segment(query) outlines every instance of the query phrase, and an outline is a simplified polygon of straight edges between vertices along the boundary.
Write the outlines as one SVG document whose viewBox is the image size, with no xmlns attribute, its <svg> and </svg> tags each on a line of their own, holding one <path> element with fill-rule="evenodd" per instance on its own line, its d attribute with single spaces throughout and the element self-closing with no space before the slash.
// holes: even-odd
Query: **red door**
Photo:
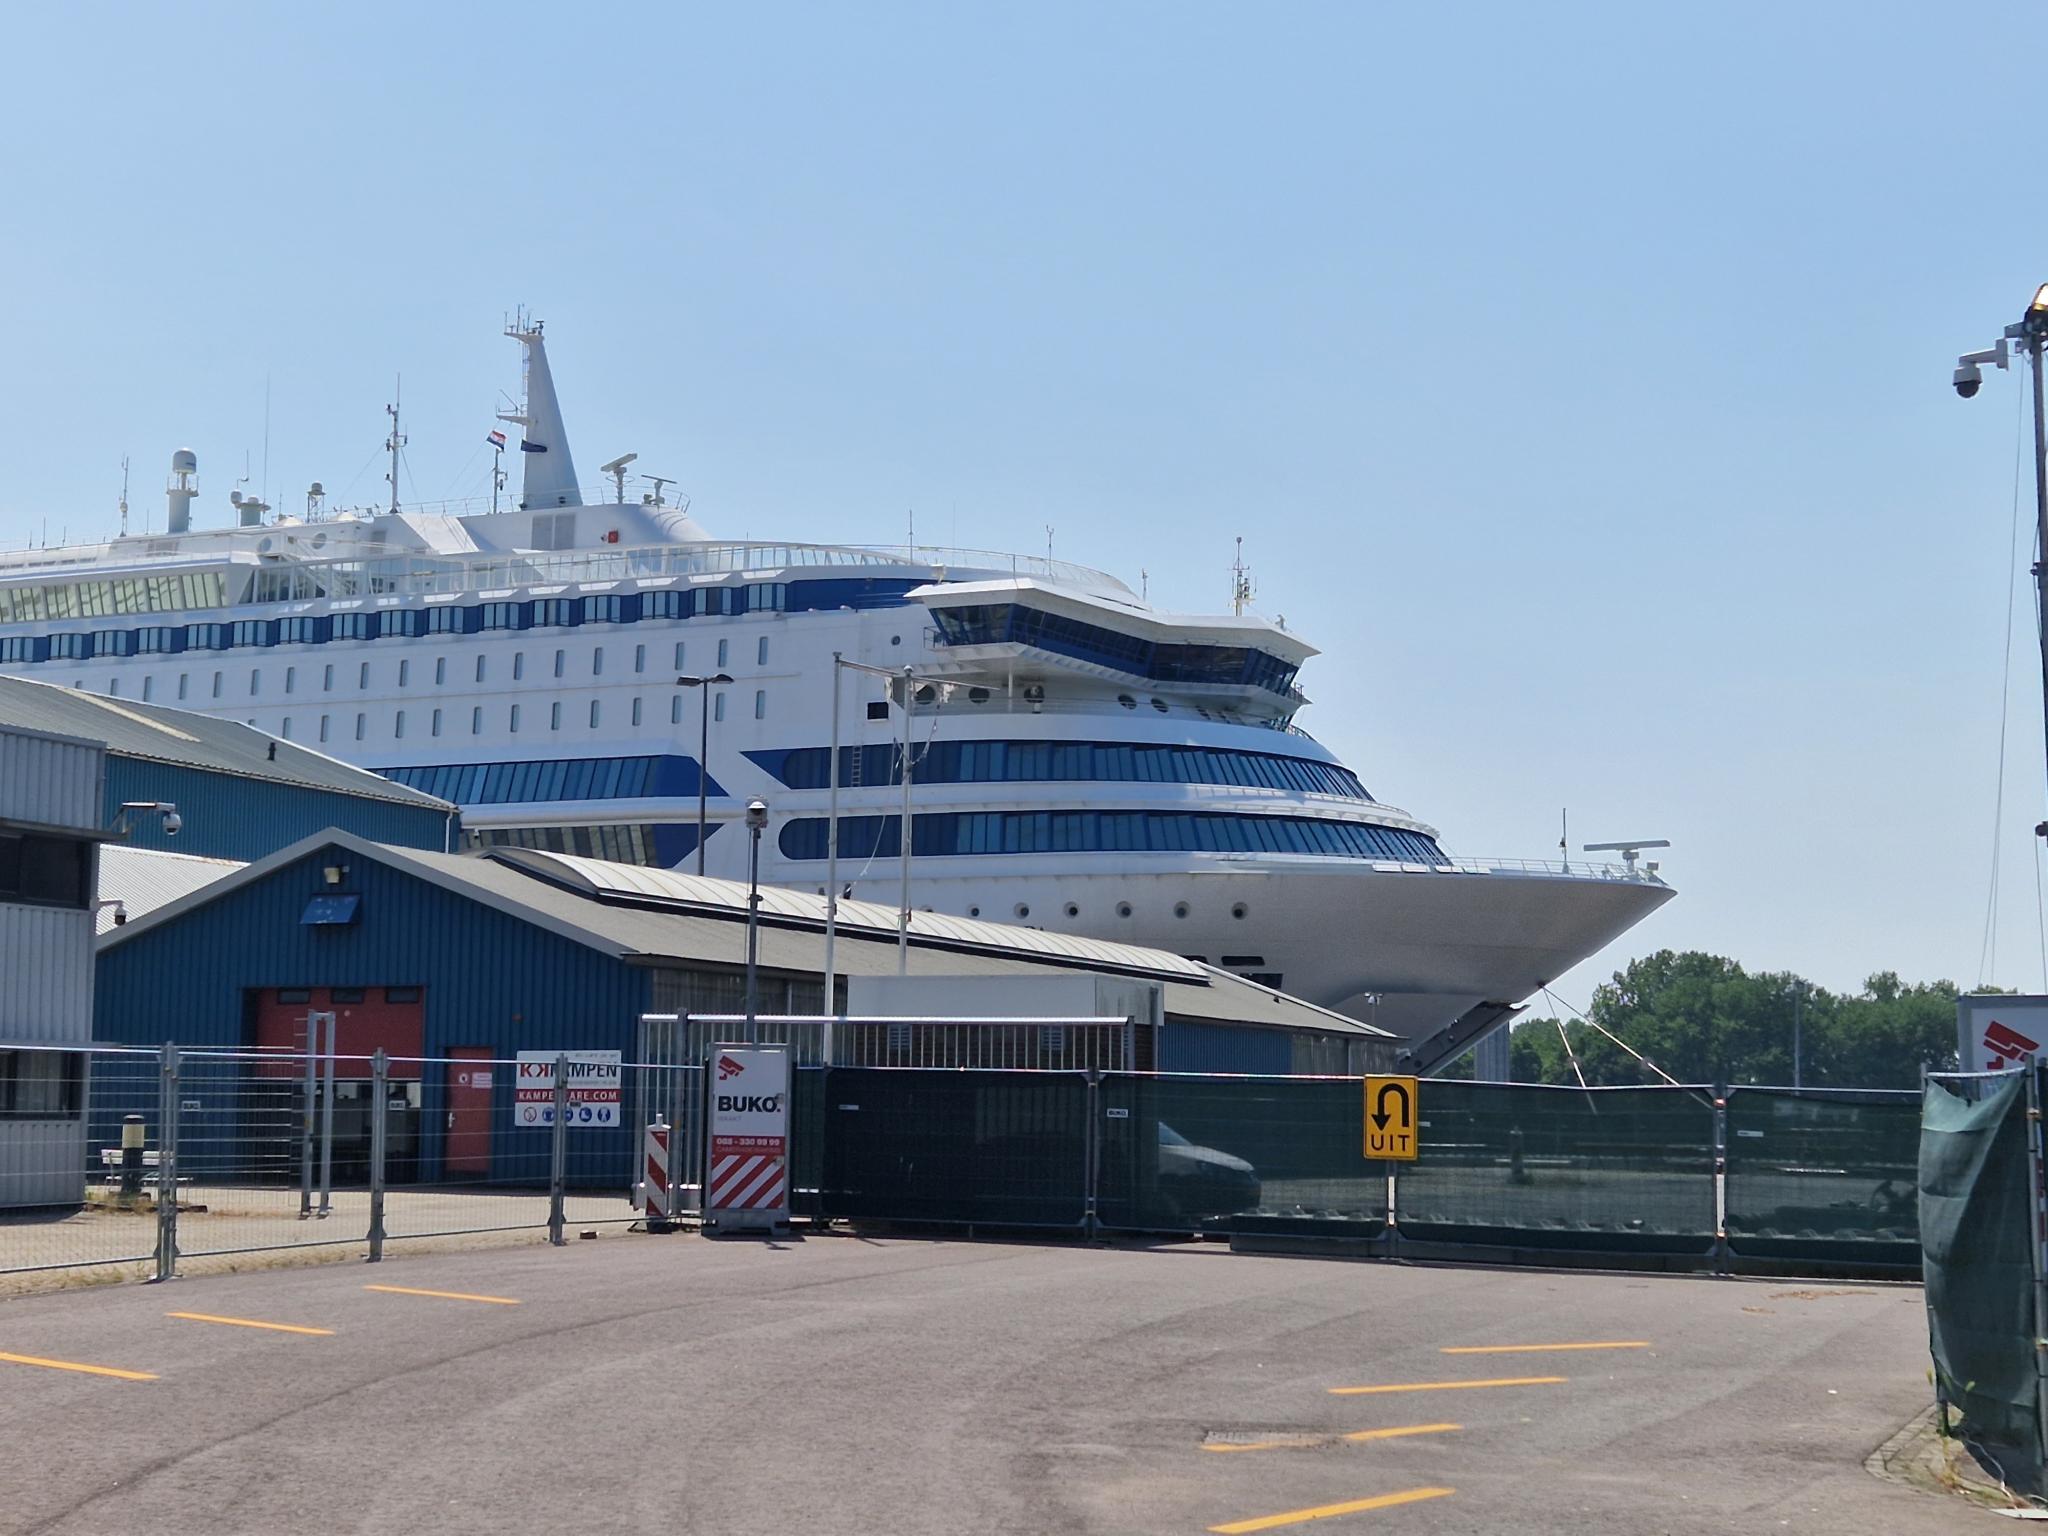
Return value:
<svg viewBox="0 0 2048 1536">
<path fill-rule="evenodd" d="M 447 1124 L 444 1148 L 444 1169 L 447 1176 L 487 1177 L 490 1173 L 494 1072 L 488 1048 L 452 1048 L 446 1071 Z"/>
</svg>

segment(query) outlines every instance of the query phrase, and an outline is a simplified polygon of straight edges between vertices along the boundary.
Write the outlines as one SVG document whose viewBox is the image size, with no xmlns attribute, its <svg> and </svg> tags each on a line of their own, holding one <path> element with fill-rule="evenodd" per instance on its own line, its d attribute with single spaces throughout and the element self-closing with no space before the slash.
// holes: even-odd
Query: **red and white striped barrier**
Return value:
<svg viewBox="0 0 2048 1536">
<path fill-rule="evenodd" d="M 773 1150 L 726 1150 L 716 1159 L 710 1179 L 708 1204 L 719 1210 L 774 1210 L 787 1204 L 786 1156 L 780 1148 Z M 767 1138 L 731 1138 L 736 1141 Z"/>
<path fill-rule="evenodd" d="M 670 1129 L 664 1121 L 658 1119 L 645 1128 L 643 1143 L 643 1177 L 635 1186 L 635 1204 L 649 1220 L 665 1220 L 673 1214 L 670 1151 Z"/>
</svg>

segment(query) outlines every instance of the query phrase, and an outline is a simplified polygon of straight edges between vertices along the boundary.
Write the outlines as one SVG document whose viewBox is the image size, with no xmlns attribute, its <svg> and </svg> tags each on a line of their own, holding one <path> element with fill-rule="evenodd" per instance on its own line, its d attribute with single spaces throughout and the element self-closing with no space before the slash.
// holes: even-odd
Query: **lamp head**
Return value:
<svg viewBox="0 0 2048 1536">
<path fill-rule="evenodd" d="M 745 811 L 745 824 L 750 831 L 758 833 L 766 828 L 768 820 L 768 808 L 765 802 L 756 799 L 749 802 Z"/>
</svg>

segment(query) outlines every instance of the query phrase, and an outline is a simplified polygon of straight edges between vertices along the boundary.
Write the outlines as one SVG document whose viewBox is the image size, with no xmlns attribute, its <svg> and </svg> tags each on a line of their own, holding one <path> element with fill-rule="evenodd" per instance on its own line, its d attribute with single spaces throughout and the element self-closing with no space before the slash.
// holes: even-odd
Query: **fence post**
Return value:
<svg viewBox="0 0 2048 1536">
<path fill-rule="evenodd" d="M 1087 1130 L 1086 1135 L 1084 1213 L 1083 1222 L 1084 1236 L 1092 1240 L 1099 1234 L 1098 1196 L 1101 1161 L 1101 1072 L 1092 1065 L 1087 1072 L 1086 1107 Z"/>
<path fill-rule="evenodd" d="M 337 1049 L 338 1013 L 330 1011 L 325 1014 L 325 1051 L 322 1077 L 324 1085 L 321 1113 L 320 1195 L 316 1216 L 325 1220 L 331 1213 L 333 1131 L 335 1108 L 335 1057 Z"/>
<path fill-rule="evenodd" d="M 386 1166 L 388 1143 L 387 1111 L 389 1058 L 386 1051 L 380 1047 L 372 1055 L 372 1081 L 369 1211 L 368 1246 L 368 1263 L 381 1262 L 386 1234 L 385 1221 Z"/>
<path fill-rule="evenodd" d="M 1399 1257 L 1400 1234 L 1398 1216 L 1397 1189 L 1399 1164 L 1388 1160 L 1385 1164 L 1385 1192 L 1386 1210 L 1384 1232 L 1385 1258 L 1392 1259 Z"/>
<path fill-rule="evenodd" d="M 180 1110 L 179 1057 L 174 1043 L 166 1041 L 160 1057 L 159 1148 L 157 1191 L 156 1281 L 166 1281 L 174 1277 L 177 1254 L 177 1146 Z"/>
<path fill-rule="evenodd" d="M 302 1088 L 300 1195 L 299 1220 L 308 1219 L 312 1213 L 312 1196 L 314 1181 L 314 1129 L 318 1088 L 317 1070 L 318 1062 L 318 1015 L 309 1012 L 304 1042 L 305 1066 Z"/>
<path fill-rule="evenodd" d="M 1713 1252 L 1714 1273 L 1726 1275 L 1731 1269 L 1731 1252 L 1727 1229 L 1728 1100 L 1731 1091 L 1726 1085 L 1717 1083 L 1713 1089 L 1714 1225 L 1715 1234 Z"/>
<path fill-rule="evenodd" d="M 2033 1286 L 2033 1352 L 2036 1384 L 2037 1450 L 2048 1451 L 2048 1358 L 2043 1355 L 2048 1348 L 2048 1255 L 2044 1255 L 2044 1244 L 2048 1244 L 2048 1231 L 2044 1231 L 2042 1109 L 2041 1079 L 2043 1068 L 2030 1060 L 2026 1074 L 2028 1106 L 2027 1144 L 2029 1165 L 2030 1257 Z"/>
<path fill-rule="evenodd" d="M 566 1081 L 568 1062 L 566 1055 L 562 1054 L 556 1057 L 553 1100 L 554 1114 L 551 1147 L 550 1198 L 548 1223 L 549 1243 L 561 1247 L 565 1242 L 565 1215 L 564 1210 L 566 1163 L 567 1104 Z"/>
</svg>

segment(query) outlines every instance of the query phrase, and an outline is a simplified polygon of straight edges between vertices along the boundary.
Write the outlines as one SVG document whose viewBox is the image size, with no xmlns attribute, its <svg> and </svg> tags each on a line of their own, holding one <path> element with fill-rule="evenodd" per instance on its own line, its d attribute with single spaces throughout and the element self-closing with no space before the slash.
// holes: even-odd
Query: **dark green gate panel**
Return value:
<svg viewBox="0 0 2048 1536">
<path fill-rule="evenodd" d="M 1730 1250 L 1735 1256 L 1849 1262 L 1915 1268 L 1920 1258 L 1916 1188 L 1921 1113 L 1918 1096 L 1912 1093 L 1744 1088 L 1732 1089 L 1728 1095 L 1726 1210 Z"/>
<path fill-rule="evenodd" d="M 1685 1088 L 1570 1089 L 1491 1083 L 1426 1080 L 1420 1087 L 1419 1159 L 1397 1167 L 1397 1215 L 1403 1239 L 1614 1253 L 1700 1254 L 1710 1251 L 1715 1241 L 1713 1110 L 1709 1092 Z"/>
<path fill-rule="evenodd" d="M 1087 1202 L 1087 1078 L 1080 1073 L 837 1068 L 826 1071 L 823 1109 L 825 1157 L 820 1198 L 826 1217 L 1015 1226 L 1081 1227 Z"/>
<path fill-rule="evenodd" d="M 824 1112 L 828 1069 L 817 1066 L 798 1066 L 793 1069 L 790 1114 L 791 1149 L 789 1189 L 792 1213 L 814 1217 L 821 1214 L 821 1186 L 826 1153 L 824 1142 Z"/>
<path fill-rule="evenodd" d="M 1385 1166 L 1363 1158 L 1362 1087 L 1356 1079 L 1107 1075 L 1102 1079 L 1099 1220 L 1107 1228 L 1144 1231 L 1216 1231 L 1374 1237 L 1383 1232 L 1386 1201 Z"/>
<path fill-rule="evenodd" d="M 1969 1103 L 1933 1082 L 1926 1089 L 1918 1184 L 1926 1299 L 1938 1397 L 1962 1413 L 1961 1435 L 1987 1467 L 1994 1467 L 2012 1486 L 2030 1491 L 2040 1489 L 2043 1454 L 2037 1411 L 2029 1197 L 2032 1180 L 2024 1084 L 2017 1074 L 1979 1103 Z"/>
</svg>

